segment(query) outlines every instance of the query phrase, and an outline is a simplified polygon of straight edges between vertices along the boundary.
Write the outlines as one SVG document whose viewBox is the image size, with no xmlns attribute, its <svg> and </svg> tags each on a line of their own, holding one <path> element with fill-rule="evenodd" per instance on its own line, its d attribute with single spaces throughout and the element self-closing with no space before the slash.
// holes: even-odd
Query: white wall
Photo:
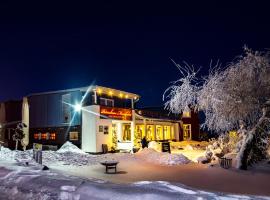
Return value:
<svg viewBox="0 0 270 200">
<path fill-rule="evenodd" d="M 86 152 L 90 152 L 93 153 L 102 152 L 102 144 L 107 144 L 109 149 L 109 151 L 112 145 L 112 120 L 110 119 L 100 119 L 99 112 L 100 114 L 100 106 L 98 105 L 92 105 L 87 107 L 83 107 L 82 112 L 82 150 Z M 104 130 L 103 132 L 99 132 L 99 126 L 108 126 L 109 128 L 109 132 L 108 134 L 104 134 Z"/>
<path fill-rule="evenodd" d="M 110 150 L 112 145 L 112 120 L 110 119 L 98 119 L 96 125 L 97 129 L 96 138 L 96 151 L 98 152 L 102 152 L 102 144 L 106 144 L 108 145 L 108 149 Z M 108 126 L 109 128 L 109 132 L 108 134 L 104 134 L 104 132 L 99 132 L 99 126 Z"/>
<path fill-rule="evenodd" d="M 83 107 L 82 112 L 82 150 L 86 152 L 97 152 L 96 145 L 96 136 L 97 128 L 96 123 L 99 118 L 99 116 L 93 113 L 99 113 L 99 106 L 95 105 L 94 105 L 91 106 Z"/>
</svg>

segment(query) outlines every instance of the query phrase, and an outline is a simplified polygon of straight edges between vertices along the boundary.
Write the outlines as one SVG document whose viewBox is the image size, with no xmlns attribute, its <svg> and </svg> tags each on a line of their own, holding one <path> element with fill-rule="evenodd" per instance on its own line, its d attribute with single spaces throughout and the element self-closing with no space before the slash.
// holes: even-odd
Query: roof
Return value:
<svg viewBox="0 0 270 200">
<path fill-rule="evenodd" d="M 176 121 L 180 121 L 180 115 L 177 115 L 170 113 L 162 107 L 147 107 L 149 108 L 144 108 L 136 109 L 136 113 L 141 116 L 147 118 L 156 119 L 171 120 Z"/>
<path fill-rule="evenodd" d="M 139 95 L 121 90 L 110 88 L 102 86 L 94 85 L 90 85 L 90 86 L 75 88 L 68 89 L 62 90 L 51 91 L 38 93 L 29 94 L 27 97 L 42 95 L 52 94 L 59 93 L 65 93 L 79 91 L 84 92 L 91 91 L 99 93 L 97 94 L 101 94 L 105 93 L 109 95 L 122 97 L 125 98 L 129 99 L 133 99 L 137 101 L 140 97 Z"/>
</svg>

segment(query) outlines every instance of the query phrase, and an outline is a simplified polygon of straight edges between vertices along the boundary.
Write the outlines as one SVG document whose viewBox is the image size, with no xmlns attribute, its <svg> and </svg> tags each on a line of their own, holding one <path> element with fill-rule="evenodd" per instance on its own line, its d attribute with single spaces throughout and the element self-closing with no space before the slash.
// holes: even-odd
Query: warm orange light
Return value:
<svg viewBox="0 0 270 200">
<path fill-rule="evenodd" d="M 138 97 L 134 97 L 134 100 L 138 99 L 136 98 Z"/>
<path fill-rule="evenodd" d="M 125 94 L 125 98 L 128 98 L 130 96 L 126 95 Z"/>
<path fill-rule="evenodd" d="M 103 90 L 99 89 L 97 90 L 98 94 L 101 94 L 103 92 L 101 91 Z"/>
<path fill-rule="evenodd" d="M 112 97 L 113 93 L 112 91 L 111 91 L 109 91 L 109 95 L 111 95 Z"/>
<path fill-rule="evenodd" d="M 120 92 L 119 97 L 122 98 L 123 96 L 122 92 L 121 94 Z"/>
</svg>

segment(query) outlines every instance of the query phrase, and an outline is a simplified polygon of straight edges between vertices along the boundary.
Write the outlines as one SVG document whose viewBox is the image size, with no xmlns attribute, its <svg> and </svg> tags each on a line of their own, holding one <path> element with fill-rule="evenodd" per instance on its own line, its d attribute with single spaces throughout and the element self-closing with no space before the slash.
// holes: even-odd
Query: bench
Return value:
<svg viewBox="0 0 270 200">
<path fill-rule="evenodd" d="M 108 174 L 110 169 L 114 169 L 114 173 L 118 172 L 117 171 L 117 167 L 118 161 L 103 161 L 105 162 L 100 162 L 100 164 L 104 165 L 106 168 L 106 173 Z"/>
</svg>

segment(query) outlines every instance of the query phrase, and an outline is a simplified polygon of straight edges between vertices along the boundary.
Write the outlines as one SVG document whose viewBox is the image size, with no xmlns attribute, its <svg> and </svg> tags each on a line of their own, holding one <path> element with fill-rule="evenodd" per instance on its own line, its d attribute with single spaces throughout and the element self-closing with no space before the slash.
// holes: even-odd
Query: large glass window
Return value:
<svg viewBox="0 0 270 200">
<path fill-rule="evenodd" d="M 152 125 L 147 125 L 147 128 L 146 139 L 150 141 L 153 140 L 155 140 L 154 126 Z"/>
<path fill-rule="evenodd" d="M 131 141 L 131 125 L 129 124 L 123 124 L 122 129 L 122 141 Z"/>
<path fill-rule="evenodd" d="M 169 126 L 164 126 L 164 138 L 165 140 L 169 140 L 172 139 L 171 136 L 171 127 Z"/>
<path fill-rule="evenodd" d="M 136 125 L 136 128 L 135 135 L 134 139 L 142 139 L 145 135 L 145 129 L 144 125 Z"/>
<path fill-rule="evenodd" d="M 163 127 L 160 125 L 156 125 L 156 140 L 163 140 L 164 139 L 163 134 Z"/>
</svg>

